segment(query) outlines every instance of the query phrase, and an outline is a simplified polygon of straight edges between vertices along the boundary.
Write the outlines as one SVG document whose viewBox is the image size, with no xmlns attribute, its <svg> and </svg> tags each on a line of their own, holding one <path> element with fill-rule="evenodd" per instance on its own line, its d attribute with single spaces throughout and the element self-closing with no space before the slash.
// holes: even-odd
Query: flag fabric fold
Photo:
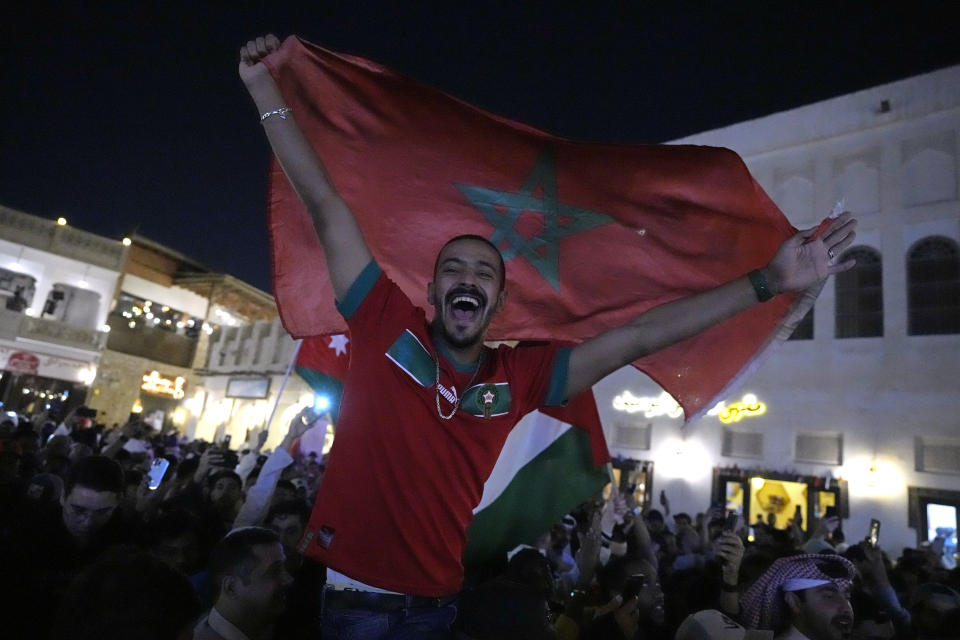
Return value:
<svg viewBox="0 0 960 640">
<path fill-rule="evenodd" d="M 751 176 L 741 159 L 730 150 L 695 146 L 585 144 L 562 139 L 488 113 L 364 59 L 338 54 L 293 37 L 265 60 L 294 116 L 323 162 L 333 184 L 354 213 L 377 262 L 415 303 L 426 305 L 426 288 L 437 252 L 447 239 L 462 232 L 482 235 L 498 246 L 506 259 L 508 303 L 487 332 L 490 340 L 546 339 L 580 341 L 627 322 L 653 306 L 729 281 L 765 264 L 794 229 Z M 790 324 L 804 313 L 789 294 L 750 309 L 708 331 L 633 363 L 679 401 L 688 419 L 710 407 L 725 387 L 753 365 L 757 356 L 791 330 Z M 297 338 L 344 332 L 345 324 L 337 312 L 322 253 L 308 214 L 275 162 L 271 170 L 269 216 L 274 288 L 284 327 Z"/>
<path fill-rule="evenodd" d="M 528 414 L 511 431 L 495 466 L 485 484 L 483 494 L 467 532 L 467 548 L 464 554 L 464 565 L 468 568 L 482 565 L 497 558 L 504 559 L 506 552 L 521 544 L 530 544 L 575 507 L 603 489 L 610 479 L 605 465 L 610 459 L 592 391 L 588 390 L 571 400 L 566 407 L 545 409 Z"/>
</svg>

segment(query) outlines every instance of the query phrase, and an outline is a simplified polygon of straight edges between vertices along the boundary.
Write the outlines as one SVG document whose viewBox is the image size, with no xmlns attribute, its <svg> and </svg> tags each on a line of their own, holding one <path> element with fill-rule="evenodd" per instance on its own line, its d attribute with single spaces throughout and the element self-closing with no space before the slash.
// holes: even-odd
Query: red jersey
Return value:
<svg viewBox="0 0 960 640">
<path fill-rule="evenodd" d="M 306 554 L 349 577 L 383 589 L 428 597 L 452 595 L 460 590 L 463 578 L 462 555 L 466 542 L 466 530 L 508 433 L 524 414 L 540 406 L 562 403 L 569 351 L 552 344 L 484 350 L 479 372 L 473 364 L 461 369 L 434 347 L 425 315 L 371 262 L 337 306 L 349 324 L 353 347 L 334 442 L 326 472 L 301 547 Z M 440 419 L 436 405 L 438 394 L 441 411 L 448 416 L 461 395 L 461 406 L 450 420 Z M 439 392 L 435 375 L 439 358 Z"/>
</svg>

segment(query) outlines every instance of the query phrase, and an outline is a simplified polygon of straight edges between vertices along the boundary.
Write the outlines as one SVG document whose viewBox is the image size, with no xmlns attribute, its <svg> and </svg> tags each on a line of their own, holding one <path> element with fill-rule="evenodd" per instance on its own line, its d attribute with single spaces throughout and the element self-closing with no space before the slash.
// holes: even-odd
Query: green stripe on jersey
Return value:
<svg viewBox="0 0 960 640">
<path fill-rule="evenodd" d="M 433 387 L 436 383 L 436 363 L 431 355 L 410 330 L 405 330 L 390 347 L 385 354 L 389 358 L 423 387 Z"/>
</svg>

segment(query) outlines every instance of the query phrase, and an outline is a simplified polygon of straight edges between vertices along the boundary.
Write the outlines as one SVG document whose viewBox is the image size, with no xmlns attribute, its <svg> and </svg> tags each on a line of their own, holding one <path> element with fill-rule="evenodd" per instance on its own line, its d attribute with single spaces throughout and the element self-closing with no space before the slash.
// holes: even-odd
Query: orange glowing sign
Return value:
<svg viewBox="0 0 960 640">
<path fill-rule="evenodd" d="M 176 399 L 182 399 L 185 395 L 184 385 L 186 380 L 182 377 L 169 378 L 161 376 L 158 371 L 153 371 L 142 377 L 142 381 L 141 390 L 153 394 L 166 396 Z"/>
</svg>

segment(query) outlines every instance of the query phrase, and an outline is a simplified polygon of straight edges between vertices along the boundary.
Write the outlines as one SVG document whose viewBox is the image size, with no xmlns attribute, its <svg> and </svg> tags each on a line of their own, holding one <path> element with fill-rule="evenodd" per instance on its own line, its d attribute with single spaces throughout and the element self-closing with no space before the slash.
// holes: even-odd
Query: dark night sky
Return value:
<svg viewBox="0 0 960 640">
<path fill-rule="evenodd" d="M 117 238 L 136 231 L 267 290 L 269 265 L 265 227 L 265 191 L 268 150 L 253 108 L 236 75 L 236 51 L 247 38 L 270 31 L 283 35 L 294 33 L 330 48 L 369 57 L 494 112 L 570 138 L 610 142 L 658 142 L 772 113 L 960 62 L 960 46 L 950 2 L 864 2 L 836 4 L 813 2 L 583 2 L 580 10 L 557 9 L 573 3 L 493 2 L 420 1 L 171 2 L 82 2 L 32 3 L 28 9 L 6 9 L 0 32 L 3 59 L 0 82 L 0 204 L 48 217 L 64 216 L 77 227 Z"/>
</svg>

